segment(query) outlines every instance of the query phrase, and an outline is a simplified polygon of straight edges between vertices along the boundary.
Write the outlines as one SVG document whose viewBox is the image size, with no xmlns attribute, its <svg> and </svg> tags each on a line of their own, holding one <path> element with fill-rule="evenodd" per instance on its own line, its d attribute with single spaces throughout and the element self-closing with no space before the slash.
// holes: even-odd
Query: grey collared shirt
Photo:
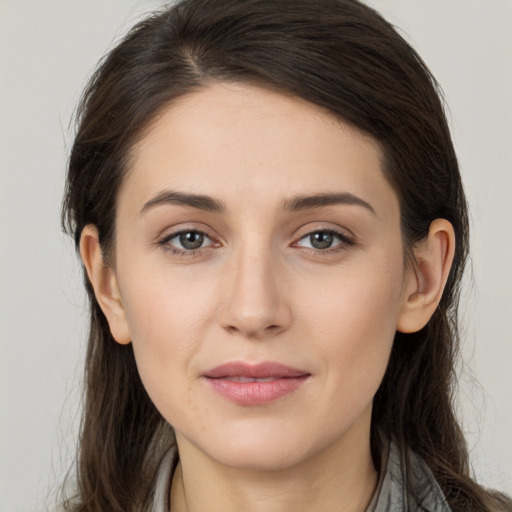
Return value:
<svg viewBox="0 0 512 512">
<path fill-rule="evenodd" d="M 387 452 L 383 458 L 379 481 L 375 492 L 366 512 L 451 512 L 449 507 L 439 486 L 435 480 L 430 470 L 422 460 L 412 452 L 410 456 L 410 484 L 411 494 L 407 489 L 402 474 L 402 466 L 400 454 L 395 444 L 391 443 Z M 170 508 L 169 499 L 172 476 L 178 460 L 176 449 L 172 449 L 166 454 L 160 466 L 154 491 L 154 500 L 151 512 L 169 512 Z"/>
<path fill-rule="evenodd" d="M 409 452 L 409 488 L 407 488 L 402 472 L 403 463 L 398 449 L 395 444 L 391 443 L 383 460 L 378 485 L 366 512 L 452 512 L 444 496 L 431 471 L 423 461 L 413 452 Z"/>
</svg>

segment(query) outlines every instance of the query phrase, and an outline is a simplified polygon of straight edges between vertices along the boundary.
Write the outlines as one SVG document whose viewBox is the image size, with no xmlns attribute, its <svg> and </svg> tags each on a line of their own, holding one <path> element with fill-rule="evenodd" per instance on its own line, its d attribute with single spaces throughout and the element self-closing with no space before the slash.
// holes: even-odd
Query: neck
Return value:
<svg viewBox="0 0 512 512">
<path fill-rule="evenodd" d="M 362 433 L 357 429 L 353 432 L 348 432 L 333 445 L 291 467 L 269 471 L 263 470 L 232 468 L 214 461 L 177 434 L 181 460 L 173 479 L 171 490 L 171 512 L 233 512 L 243 510 L 254 512 L 305 512 L 317 511 L 362 512 L 366 510 L 377 484 L 377 473 L 373 465 L 370 449 L 369 431 Z"/>
</svg>

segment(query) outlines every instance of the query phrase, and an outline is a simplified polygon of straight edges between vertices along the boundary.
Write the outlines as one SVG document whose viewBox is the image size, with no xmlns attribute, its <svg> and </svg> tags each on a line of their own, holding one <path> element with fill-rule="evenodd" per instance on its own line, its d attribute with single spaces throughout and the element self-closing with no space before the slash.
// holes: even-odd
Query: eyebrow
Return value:
<svg viewBox="0 0 512 512">
<path fill-rule="evenodd" d="M 339 193 L 323 193 L 312 195 L 301 195 L 286 201 L 284 205 L 284 210 L 292 212 L 296 212 L 311 209 L 319 208 L 336 204 L 361 206 L 376 215 L 374 208 L 366 201 L 354 194 L 346 192 Z"/>
<path fill-rule="evenodd" d="M 195 194 L 173 191 L 163 191 L 152 199 L 146 202 L 141 210 L 140 214 L 144 213 L 148 210 L 157 206 L 173 204 L 190 207 L 206 211 L 217 213 L 223 213 L 226 211 L 226 207 L 224 203 L 205 195 Z"/>
<path fill-rule="evenodd" d="M 322 193 L 311 195 L 300 195 L 285 201 L 283 205 L 283 210 L 290 212 L 295 212 L 324 207 L 338 204 L 347 205 L 353 205 L 363 207 L 375 215 L 376 213 L 372 206 L 367 202 L 358 196 L 348 192 L 342 192 L 338 193 Z M 228 210 L 223 202 L 206 195 L 166 190 L 162 192 L 150 200 L 146 202 L 140 212 L 140 214 L 144 213 L 148 210 L 160 205 L 177 205 L 186 206 L 214 213 L 224 213 Z"/>
</svg>

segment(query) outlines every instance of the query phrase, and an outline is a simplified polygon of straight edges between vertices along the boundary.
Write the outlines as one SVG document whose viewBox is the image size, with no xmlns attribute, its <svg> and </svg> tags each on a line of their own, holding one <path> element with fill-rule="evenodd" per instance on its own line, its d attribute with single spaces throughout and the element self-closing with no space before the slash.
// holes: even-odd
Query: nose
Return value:
<svg viewBox="0 0 512 512">
<path fill-rule="evenodd" d="M 251 250 L 248 246 L 245 250 L 240 250 L 227 264 L 225 278 L 222 285 L 222 291 L 223 299 L 219 316 L 222 327 L 231 333 L 254 339 L 262 339 L 276 336 L 288 328 L 291 321 L 291 312 L 287 298 L 286 288 L 282 271 L 279 267 L 277 257 L 268 251 Z"/>
</svg>

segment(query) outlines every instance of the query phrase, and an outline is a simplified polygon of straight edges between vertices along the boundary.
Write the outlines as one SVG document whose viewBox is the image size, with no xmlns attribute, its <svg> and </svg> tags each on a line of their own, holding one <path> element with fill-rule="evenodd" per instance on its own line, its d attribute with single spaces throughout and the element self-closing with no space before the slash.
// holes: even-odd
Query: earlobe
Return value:
<svg viewBox="0 0 512 512">
<path fill-rule="evenodd" d="M 407 271 L 404 286 L 402 304 L 397 324 L 397 330 L 406 333 L 417 332 L 425 326 L 435 311 L 441 299 L 452 264 L 455 250 L 455 236 L 452 224 L 444 219 L 435 219 L 430 226 L 428 236 L 419 246 L 414 248 L 414 264 Z"/>
<path fill-rule="evenodd" d="M 115 273 L 113 269 L 105 264 L 99 241 L 99 237 L 97 229 L 94 225 L 86 225 L 82 231 L 80 241 L 80 254 L 90 282 L 94 290 L 95 295 L 99 305 L 106 317 L 109 324 L 112 335 L 117 342 L 121 344 L 130 344 L 131 338 L 126 319 L 125 311 L 122 303 Z"/>
</svg>

